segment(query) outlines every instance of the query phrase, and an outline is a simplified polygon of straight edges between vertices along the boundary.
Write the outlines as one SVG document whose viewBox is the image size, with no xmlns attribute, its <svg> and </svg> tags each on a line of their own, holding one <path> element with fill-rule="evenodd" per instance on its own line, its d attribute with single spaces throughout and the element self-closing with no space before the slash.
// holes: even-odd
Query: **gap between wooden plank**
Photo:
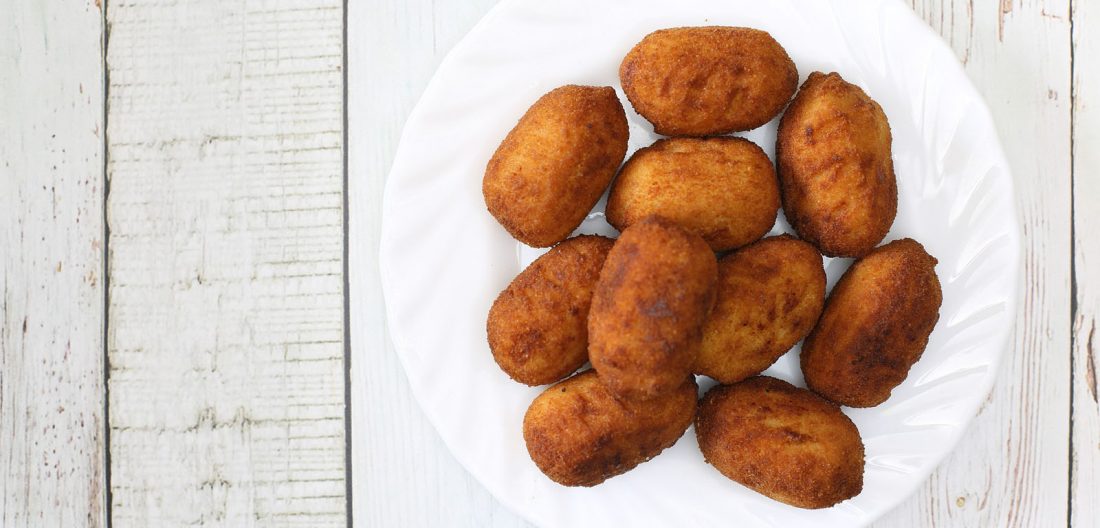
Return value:
<svg viewBox="0 0 1100 528">
<path fill-rule="evenodd" d="M 101 137 L 102 151 L 102 179 L 104 192 L 102 198 L 103 245 L 102 243 L 103 309 L 102 360 L 103 376 L 103 404 L 104 468 L 103 477 L 105 493 L 105 527 L 111 528 L 113 524 L 112 513 L 111 465 L 110 406 L 110 367 L 108 337 L 110 298 L 109 294 L 110 288 L 110 228 L 108 214 L 108 201 L 110 193 L 110 182 L 108 170 L 109 156 L 107 133 L 108 128 L 109 72 L 107 57 L 109 30 L 107 19 L 108 0 L 96 0 L 100 12 L 101 28 L 102 108 L 102 119 L 103 132 Z"/>
<path fill-rule="evenodd" d="M 349 528 L 354 526 L 353 489 L 353 469 L 352 464 L 353 436 L 351 389 L 351 336 L 350 323 L 351 319 L 350 302 L 349 247 L 350 226 L 349 221 L 349 175 L 348 60 L 348 0 L 342 0 L 342 7 L 342 134 L 342 154 L 343 232 L 344 344 L 344 378 L 345 462 L 345 492 L 346 524 Z"/>
<path fill-rule="evenodd" d="M 1068 445 L 1067 476 L 1067 485 L 1069 489 L 1066 502 L 1067 522 L 1072 527 L 1074 502 L 1073 485 L 1075 473 L 1074 455 L 1075 451 L 1074 440 L 1075 429 L 1074 422 L 1074 410 L 1077 360 L 1074 351 L 1075 334 L 1074 329 L 1078 314 L 1077 297 L 1078 291 L 1076 261 L 1076 195 L 1075 191 L 1076 169 L 1076 161 L 1075 156 L 1076 146 L 1074 138 L 1076 110 L 1075 58 L 1076 54 L 1075 33 L 1074 0 L 1068 0 L 1070 71 L 1069 79 L 1070 91 L 1070 139 L 1069 143 L 1070 157 L 1070 251 L 1068 256 L 1070 263 L 1070 307 L 1069 330 L 1071 338 L 1070 361 L 1069 422 L 1067 440 Z"/>
</svg>

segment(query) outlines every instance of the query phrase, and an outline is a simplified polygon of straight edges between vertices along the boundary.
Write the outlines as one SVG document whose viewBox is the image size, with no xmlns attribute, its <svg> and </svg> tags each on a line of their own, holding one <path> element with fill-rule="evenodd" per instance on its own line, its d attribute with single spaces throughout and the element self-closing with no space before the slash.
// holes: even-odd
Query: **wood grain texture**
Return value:
<svg viewBox="0 0 1100 528">
<path fill-rule="evenodd" d="M 349 103 L 349 195 L 354 204 L 350 209 L 349 232 L 352 355 L 351 360 L 353 513 L 355 525 L 405 527 L 436 526 L 461 527 L 512 527 L 528 525 L 502 507 L 451 456 L 413 398 L 404 373 L 387 334 L 377 264 L 382 192 L 404 121 L 442 58 L 496 0 L 440 2 L 393 0 L 380 0 L 367 3 L 349 2 L 348 23 Z"/>
<path fill-rule="evenodd" d="M 1074 183 L 1073 194 L 1074 234 L 1074 287 L 1072 409 L 1071 496 L 1070 515 L 1072 527 L 1100 526 L 1100 410 L 1097 375 L 1100 371 L 1100 249 L 1100 210 L 1097 206 L 1100 199 L 1100 124 L 1100 6 L 1095 2 L 1075 0 L 1073 4 L 1074 87 L 1072 100 L 1073 104 Z"/>
<path fill-rule="evenodd" d="M 208 526 L 338 526 L 346 524 L 344 382 L 342 6 L 340 0 L 282 0 L 243 2 L 154 1 L 109 3 L 108 73 L 109 283 L 108 332 L 112 519 L 114 527 L 197 524 Z"/>
<path fill-rule="evenodd" d="M 1023 278 L 1013 347 L 1005 352 L 995 388 L 958 446 L 914 497 L 881 520 L 876 526 L 1065 526 L 1067 522 L 1068 480 L 1070 277 L 1070 22 L 1068 1 L 912 0 L 913 8 L 950 42 L 992 111 L 1015 178 L 1018 207 L 1022 214 L 1024 255 Z"/>
<path fill-rule="evenodd" d="M 103 366 L 104 287 L 103 275 L 103 122 L 102 13 L 90 0 L 75 2 L 5 2 L 0 15 L 0 526 L 102 526 L 106 525 Z"/>
</svg>

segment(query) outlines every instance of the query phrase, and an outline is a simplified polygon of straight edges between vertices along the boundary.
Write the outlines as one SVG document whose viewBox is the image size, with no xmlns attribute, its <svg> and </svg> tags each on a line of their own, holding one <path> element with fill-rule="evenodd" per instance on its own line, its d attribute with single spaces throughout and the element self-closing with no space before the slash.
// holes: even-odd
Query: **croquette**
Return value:
<svg viewBox="0 0 1100 528">
<path fill-rule="evenodd" d="M 517 240 L 534 247 L 549 247 L 567 238 L 581 223 L 605 191 L 623 160 L 627 149 L 628 127 L 625 112 L 613 88 L 569 85 L 552 90 L 534 103 L 502 142 L 488 163 L 483 180 L 483 195 L 489 212 Z"/>
<path fill-rule="evenodd" d="M 825 297 L 826 279 L 821 256 L 811 244 L 786 235 L 761 240 L 719 259 L 716 303 L 704 326 L 702 346 L 694 368 L 694 373 L 706 375 L 728 385 L 761 373 L 811 331 L 822 311 Z"/>
<path fill-rule="evenodd" d="M 608 222 L 621 231 L 645 216 L 657 215 L 670 219 L 701 236 L 716 251 L 725 251 L 746 245 L 763 237 L 774 225 L 780 204 L 778 184 L 773 164 L 761 148 L 744 138 L 721 137 L 704 139 L 688 138 L 662 139 L 650 146 L 641 149 L 631 156 L 612 185 L 606 211 Z"/>
<path fill-rule="evenodd" d="M 600 381 L 594 371 L 589 370 L 550 387 L 533 401 L 523 419 L 523 434 L 530 457 L 541 471 L 553 481 L 566 486 L 594 486 L 614 476 L 622 474 L 647 461 L 675 443 L 692 423 L 696 409 L 697 387 L 693 377 L 684 378 L 678 386 L 656 398 L 643 401 L 620 400 Z"/>
<path fill-rule="evenodd" d="M 614 241 L 602 236 L 581 235 L 562 242 L 537 259 L 524 269 L 496 299 L 489 312 L 487 324 L 488 341 L 494 358 L 503 371 L 515 380 L 528 385 L 542 385 L 559 381 L 581 367 L 587 360 L 587 318 L 593 292 L 605 259 Z"/>
<path fill-rule="evenodd" d="M 803 344 L 801 366 L 807 385 L 820 395 L 839 404 L 854 407 L 873 407 L 888 399 L 893 389 L 904 381 L 910 369 L 920 358 L 937 321 L 942 300 L 941 287 L 934 268 L 937 262 L 919 243 L 911 239 L 902 239 L 881 246 L 853 264 L 841 278 L 829 296 L 819 322 Z"/>
<path fill-rule="evenodd" d="M 671 136 L 707 136 L 754 129 L 770 121 L 787 105 L 797 88 L 798 76 L 796 66 L 782 46 L 767 32 L 750 28 L 713 26 L 663 29 L 650 33 L 630 50 L 620 65 L 619 75 L 624 92 L 636 111 L 653 124 L 655 133 Z"/>
<path fill-rule="evenodd" d="M 695 425 L 698 443 L 706 461 L 727 477 L 765 496 L 796 507 L 814 509 L 829 507 L 857 495 L 863 490 L 864 448 L 858 429 L 840 408 L 809 391 L 771 377 L 754 377 L 733 385 L 718 385 L 707 392 L 699 404 Z"/>
<path fill-rule="evenodd" d="M 836 73 L 824 74 L 815 71 L 804 83 L 780 121 L 776 147 L 779 180 L 786 217 L 799 236 L 818 247 L 824 255 L 836 257 L 860 257 L 873 249 L 887 234 L 896 216 L 897 190 L 891 152 L 891 132 L 887 118 L 881 107 L 858 87 L 845 81 Z"/>
<path fill-rule="evenodd" d="M 691 371 L 700 347 L 703 323 L 713 304 L 717 269 L 715 255 L 700 237 L 663 218 L 649 216 L 626 229 L 611 249 L 597 283 L 588 319 L 589 343 L 589 358 L 600 379 L 618 396 L 631 399 L 653 398 L 676 388 Z"/>
</svg>

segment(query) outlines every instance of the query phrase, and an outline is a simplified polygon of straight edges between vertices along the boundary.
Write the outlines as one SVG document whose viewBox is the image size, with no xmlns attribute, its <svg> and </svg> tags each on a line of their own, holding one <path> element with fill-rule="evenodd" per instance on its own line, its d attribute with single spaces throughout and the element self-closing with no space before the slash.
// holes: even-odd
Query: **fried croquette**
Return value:
<svg viewBox="0 0 1100 528">
<path fill-rule="evenodd" d="M 524 269 L 496 299 L 489 312 L 487 324 L 488 341 L 494 358 L 503 371 L 516 381 L 533 386 L 557 382 L 580 368 L 587 360 L 587 319 L 592 296 L 601 269 L 614 240 L 600 236 L 583 235 L 565 240 L 537 259 Z"/>
<path fill-rule="evenodd" d="M 706 461 L 727 477 L 773 499 L 796 507 L 812 509 L 828 507 L 858 495 L 863 489 L 864 447 L 856 426 L 838 407 L 807 390 L 798 388 L 784 381 L 768 377 L 754 377 L 733 385 L 719 385 L 708 391 L 699 404 L 695 425 L 698 443 Z"/>
<path fill-rule="evenodd" d="M 614 476 L 622 474 L 647 461 L 675 443 L 691 424 L 696 410 L 697 387 L 693 377 L 684 378 L 677 387 L 657 398 L 641 401 L 619 399 L 600 381 L 594 371 L 589 370 L 550 387 L 532 402 L 523 419 L 523 434 L 529 454 L 539 469 L 553 481 L 566 486 L 594 486 Z"/>
<path fill-rule="evenodd" d="M 628 126 L 624 110 L 613 88 L 569 85 L 552 90 L 534 103 L 502 142 L 487 165 L 483 181 L 483 193 L 488 210 L 507 231 L 518 240 L 532 247 L 549 247 L 568 237 L 580 224 L 604 192 L 625 156 L 628 138 Z"/>
<path fill-rule="evenodd" d="M 787 218 L 800 237 L 814 244 L 825 255 L 837 257 L 859 257 L 870 251 L 885 237 L 895 218 L 897 207 L 897 190 L 891 152 L 891 132 L 887 118 L 881 107 L 857 86 L 846 82 L 836 73 L 824 74 L 815 71 L 805 82 L 780 121 L 776 149 L 779 179 L 784 209 Z"/>
<path fill-rule="evenodd" d="M 804 343 L 801 355 L 801 367 L 809 388 L 826 398 L 839 404 L 854 407 L 872 407 L 888 399 L 892 390 L 905 380 L 912 365 L 920 359 L 939 316 L 942 299 L 940 284 L 934 269 L 937 262 L 919 243 L 910 239 L 901 239 L 879 247 L 852 265 L 831 292 L 819 322 Z"/>
<path fill-rule="evenodd" d="M 702 325 L 713 303 L 717 269 L 715 255 L 700 237 L 663 218 L 649 216 L 626 229 L 611 249 L 597 283 L 588 319 L 589 358 L 600 379 L 618 396 L 633 399 L 653 398 L 675 389 L 690 372 L 697 356 L 702 334 Z"/>
<path fill-rule="evenodd" d="M 755 144 L 743 138 L 722 137 L 705 139 L 687 138 L 663 139 L 636 152 L 623 167 L 611 188 L 606 211 L 608 221 L 621 231 L 642 218 L 654 214 L 670 219 L 701 236 L 716 251 L 723 251 L 743 246 L 764 236 L 775 223 L 780 203 L 778 185 L 773 164 L 764 152 Z"/>
<path fill-rule="evenodd" d="M 682 27 L 655 31 L 646 36 L 628 52 L 620 66 L 619 75 L 624 92 L 636 111 L 653 124 L 655 133 L 672 136 L 707 136 L 754 129 L 770 121 L 787 105 L 797 88 L 798 76 L 796 66 L 781 45 L 766 31 L 737 27 Z"/>
<path fill-rule="evenodd" d="M 822 311 L 825 297 L 826 278 L 821 256 L 814 247 L 803 241 L 784 235 L 764 239 L 719 259 L 715 307 L 704 325 L 702 346 L 693 371 L 727 384 L 737 382 L 762 372 L 811 331 Z"/>
</svg>

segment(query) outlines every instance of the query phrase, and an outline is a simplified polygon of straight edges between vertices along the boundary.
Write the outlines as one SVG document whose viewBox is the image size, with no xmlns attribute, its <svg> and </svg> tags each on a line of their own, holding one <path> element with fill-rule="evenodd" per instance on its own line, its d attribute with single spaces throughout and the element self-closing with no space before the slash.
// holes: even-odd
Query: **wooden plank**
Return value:
<svg viewBox="0 0 1100 528">
<path fill-rule="evenodd" d="M 1074 168 L 1073 172 L 1074 258 L 1073 381 L 1070 518 L 1074 527 L 1100 526 L 1100 506 L 1096 503 L 1100 494 L 1100 410 L 1097 375 L 1100 371 L 1100 239 L 1096 235 L 1100 228 L 1100 211 L 1097 207 L 1097 200 L 1100 196 L 1100 153 L 1096 149 L 1100 142 L 1100 7 L 1096 3 L 1078 0 L 1073 3 L 1073 120 Z"/>
<path fill-rule="evenodd" d="M 995 389 L 954 453 L 943 463 L 917 495 L 881 520 L 876 526 L 1063 526 L 1067 525 L 1068 465 L 1070 306 L 1070 29 L 1068 0 L 1019 1 L 911 0 L 915 10 L 949 41 L 993 111 L 1014 175 L 1018 203 L 1022 214 L 1025 255 L 1024 276 L 1013 348 L 1005 353 Z"/>
<path fill-rule="evenodd" d="M 110 425 L 112 520 L 115 527 L 193 524 L 216 526 L 338 526 L 346 524 L 343 241 L 343 9 L 341 0 L 277 0 L 258 2 L 188 2 L 155 0 L 108 5 L 109 263 L 108 349 L 110 365 Z"/>
<path fill-rule="evenodd" d="M 106 525 L 103 354 L 104 291 L 103 268 L 103 117 L 102 16 L 97 2 L 5 2 L 0 19 L 0 254 L 0 526 L 102 526 Z"/>
<path fill-rule="evenodd" d="M 349 175 L 349 195 L 354 201 L 350 213 L 349 253 L 351 273 L 351 341 L 353 345 L 351 368 L 352 410 L 353 518 L 359 526 L 401 526 L 512 527 L 528 525 L 502 507 L 452 458 L 412 397 L 405 375 L 387 335 L 377 265 L 382 190 L 405 119 L 443 56 L 493 4 L 495 0 L 448 2 L 382 0 L 368 3 L 350 2 L 348 15 L 349 107 Z"/>
</svg>

